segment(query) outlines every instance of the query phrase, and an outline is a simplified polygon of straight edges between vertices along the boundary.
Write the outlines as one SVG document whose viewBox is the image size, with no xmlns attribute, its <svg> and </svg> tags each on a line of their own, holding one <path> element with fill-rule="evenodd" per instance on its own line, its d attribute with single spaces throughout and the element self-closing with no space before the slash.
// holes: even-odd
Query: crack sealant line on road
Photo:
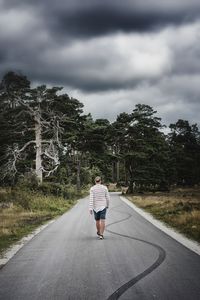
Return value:
<svg viewBox="0 0 200 300">
<path fill-rule="evenodd" d="M 168 227 L 163 223 L 157 220 L 150 214 L 139 208 L 127 199 L 124 197 L 120 196 L 120 199 L 133 209 L 139 214 L 155 226 L 180 243 L 192 251 L 199 255 L 200 255 L 200 244 L 187 238 L 181 234 L 177 232 L 173 229 Z"/>
<path fill-rule="evenodd" d="M 105 230 L 110 233 L 122 237 L 130 239 L 153 246 L 159 253 L 159 255 L 156 261 L 141 273 L 131 279 L 125 283 L 123 284 L 109 296 L 106 300 L 115 300 L 120 298 L 126 291 L 132 287 L 142 279 L 147 276 L 156 269 L 160 266 L 165 259 L 166 255 L 166 253 L 164 249 L 158 245 L 147 241 L 142 239 L 137 238 L 132 236 L 126 235 L 116 232 L 106 229 L 109 227 L 115 224 L 117 224 L 125 221 L 132 217 L 132 214 L 126 213 L 125 214 L 129 215 L 124 218 L 120 220 L 118 220 L 107 225 Z M 112 209 L 114 209 L 119 206 L 115 206 L 114 208 L 112 206 Z"/>
</svg>

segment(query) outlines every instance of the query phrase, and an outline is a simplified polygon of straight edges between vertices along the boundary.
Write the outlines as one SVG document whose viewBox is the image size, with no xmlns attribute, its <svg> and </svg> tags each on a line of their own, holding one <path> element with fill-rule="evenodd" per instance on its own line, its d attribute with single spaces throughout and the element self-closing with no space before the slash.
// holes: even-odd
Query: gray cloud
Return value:
<svg viewBox="0 0 200 300">
<path fill-rule="evenodd" d="M 77 98 L 85 104 L 85 111 L 90 112 L 96 117 L 106 117 L 112 120 L 122 111 L 130 112 L 136 103 L 146 103 L 157 109 L 164 122 L 168 124 L 182 117 L 198 123 L 198 114 L 199 108 L 200 53 L 200 2 L 196 0 L 187 1 L 183 0 L 170 1 L 151 0 L 147 2 L 142 0 L 112 1 L 108 0 L 104 1 L 89 0 L 53 1 L 9 0 L 2 2 L 0 13 L 0 76 L 9 70 L 21 71 L 33 82 L 64 86 L 67 93 Z"/>
<path fill-rule="evenodd" d="M 18 8 L 24 6 L 36 10 L 39 17 L 43 18 L 50 32 L 61 38 L 72 37 L 90 37 L 112 33 L 118 31 L 128 32 L 137 31 L 144 32 L 163 27 L 167 24 L 178 24 L 194 20 L 199 16 L 200 4 L 198 0 L 190 0 L 189 4 L 186 0 L 167 1 L 149 0 L 148 3 L 143 0 L 128 1 L 114 0 L 108 0 L 104 1 L 100 0 L 87 0 L 89 1 L 73 0 L 63 1 L 45 0 L 41 1 L 37 0 L 23 0 L 21 1 L 13 0 L 5 1 L 4 2 L 4 7 L 8 9 Z"/>
<path fill-rule="evenodd" d="M 199 113 L 200 105 L 199 96 L 200 88 L 198 83 L 200 78 L 192 78 L 189 76 L 184 76 L 184 78 L 174 77 L 163 78 L 156 84 L 152 85 L 145 82 L 142 83 L 133 89 L 119 90 L 96 93 L 90 93 L 90 94 L 76 90 L 70 90 L 70 94 L 79 99 L 82 99 L 85 105 L 85 112 L 91 112 L 95 118 L 101 118 L 103 115 L 112 121 L 116 120 L 116 116 L 122 112 L 130 113 L 134 109 L 136 104 L 141 103 L 147 104 L 151 106 L 157 111 L 157 115 L 162 118 L 162 123 L 168 126 L 170 123 L 174 123 L 179 119 L 189 120 L 192 124 L 197 123 L 200 127 Z"/>
</svg>

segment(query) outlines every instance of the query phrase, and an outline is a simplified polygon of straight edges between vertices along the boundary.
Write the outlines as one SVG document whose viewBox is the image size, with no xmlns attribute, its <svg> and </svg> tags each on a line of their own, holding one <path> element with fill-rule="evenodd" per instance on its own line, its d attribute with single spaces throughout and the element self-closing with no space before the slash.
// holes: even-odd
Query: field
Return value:
<svg viewBox="0 0 200 300">
<path fill-rule="evenodd" d="M 172 191 L 168 193 L 151 193 L 131 195 L 127 195 L 127 198 L 139 207 L 149 212 L 156 218 L 164 222 L 175 229 L 184 234 L 188 237 L 196 241 L 200 242 L 200 188 L 192 189 L 177 189 Z"/>
<path fill-rule="evenodd" d="M 19 190 L 13 191 L 6 189 L 0 189 L 0 257 L 3 252 L 7 248 L 20 239 L 31 232 L 37 227 L 54 218 L 62 214 L 72 207 L 76 202 L 76 200 L 71 200 L 60 197 L 49 195 L 43 195 L 39 193 L 35 193 L 28 191 Z"/>
</svg>

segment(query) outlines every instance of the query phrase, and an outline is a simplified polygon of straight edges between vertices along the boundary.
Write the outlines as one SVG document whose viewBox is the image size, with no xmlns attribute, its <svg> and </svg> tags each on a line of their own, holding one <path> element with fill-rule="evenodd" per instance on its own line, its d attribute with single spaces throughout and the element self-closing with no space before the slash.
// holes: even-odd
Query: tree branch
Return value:
<svg viewBox="0 0 200 300">
<path fill-rule="evenodd" d="M 32 140 L 28 142 L 20 149 L 14 151 L 18 151 L 18 153 L 20 153 L 26 149 L 30 144 L 34 143 L 35 145 L 36 141 L 34 140 Z"/>
</svg>

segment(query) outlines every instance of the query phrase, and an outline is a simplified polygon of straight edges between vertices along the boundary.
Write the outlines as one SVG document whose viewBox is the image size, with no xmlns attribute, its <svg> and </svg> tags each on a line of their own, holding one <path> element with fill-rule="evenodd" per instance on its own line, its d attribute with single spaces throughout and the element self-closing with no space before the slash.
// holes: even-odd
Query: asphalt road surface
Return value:
<svg viewBox="0 0 200 300">
<path fill-rule="evenodd" d="M 50 225 L 37 235 L 20 250 L 0 271 L 0 300 L 21 300 L 38 299 L 44 300 L 59 299 L 86 300 L 127 299 L 149 300 L 153 299 L 166 300 L 182 300 L 186 299 L 196 300 L 200 299 L 200 256 L 189 250 L 155 227 L 120 200 L 119 195 L 111 193 L 111 204 L 107 214 L 107 225 L 104 240 L 97 240 L 94 218 L 88 214 L 88 198 L 80 200 L 77 205 Z"/>
</svg>

